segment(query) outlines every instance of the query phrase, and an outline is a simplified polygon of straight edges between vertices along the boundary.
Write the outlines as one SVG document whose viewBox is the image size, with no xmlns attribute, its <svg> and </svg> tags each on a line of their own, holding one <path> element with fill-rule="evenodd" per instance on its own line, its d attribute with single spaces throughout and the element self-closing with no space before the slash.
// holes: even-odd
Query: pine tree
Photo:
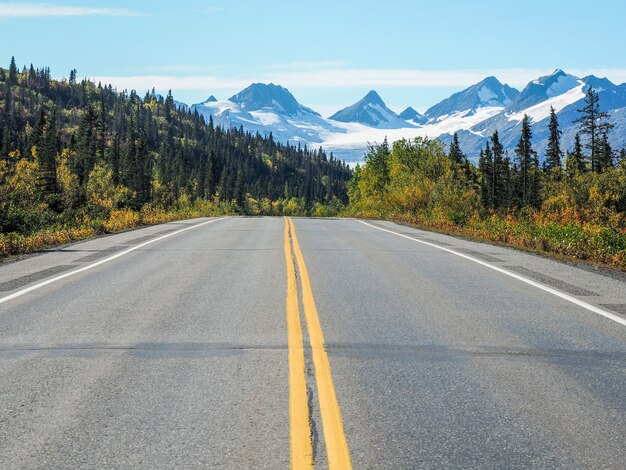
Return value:
<svg viewBox="0 0 626 470">
<path fill-rule="evenodd" d="M 601 147 L 602 134 L 608 134 L 614 126 L 608 120 L 609 114 L 600 110 L 598 94 L 589 86 L 586 93 L 583 108 L 577 111 L 582 114 L 575 122 L 580 123 L 580 133 L 587 136 L 588 140 L 586 146 L 590 151 L 590 158 L 591 170 L 595 172 L 600 172 L 604 169 L 601 155 L 603 151 Z"/>
<path fill-rule="evenodd" d="M 558 118 L 553 107 L 551 105 L 550 112 L 549 133 L 546 154 L 546 158 L 544 164 L 544 169 L 549 172 L 554 168 L 561 169 L 561 162 L 562 152 L 560 146 L 560 140 L 562 132 L 559 128 Z"/>
<path fill-rule="evenodd" d="M 11 60 L 9 68 L 9 73 L 7 83 L 9 86 L 13 86 L 17 84 L 17 75 L 18 73 L 14 57 L 12 57 Z"/>
<path fill-rule="evenodd" d="M 508 205 L 509 195 L 509 164 L 508 157 L 505 156 L 503 146 L 500 141 L 498 131 L 495 131 L 491 138 L 491 144 L 493 156 L 492 199 L 495 208 L 502 208 Z"/>
<path fill-rule="evenodd" d="M 481 199 L 483 206 L 489 208 L 493 207 L 493 193 L 492 189 L 493 173 L 493 155 L 488 141 L 487 140 L 485 149 L 480 151 L 479 164 L 480 175 L 481 177 L 480 183 L 481 187 Z"/>
<path fill-rule="evenodd" d="M 610 144 L 607 133 L 605 131 L 600 137 L 598 144 L 598 160 L 600 167 L 604 170 L 609 168 L 613 168 L 614 164 L 613 163 L 614 156 L 612 147 Z"/>
<path fill-rule="evenodd" d="M 96 124 L 96 114 L 92 106 L 88 105 L 79 124 L 77 140 L 77 154 L 72 164 L 72 168 L 77 176 L 82 187 L 85 188 L 87 183 L 88 177 L 90 173 L 93 169 L 96 163 L 96 154 L 97 150 L 95 126 Z"/>
<path fill-rule="evenodd" d="M 39 188 L 43 195 L 44 199 L 53 210 L 57 211 L 61 211 L 57 175 L 57 166 L 56 161 L 58 149 L 58 139 L 55 119 L 53 115 L 48 119 L 44 129 L 37 155 L 38 159 L 39 176 L 37 181 Z"/>
<path fill-rule="evenodd" d="M 238 170 L 237 175 L 235 180 L 233 198 L 239 207 L 243 207 L 245 198 L 244 185 L 244 175 L 242 170 Z"/>
<path fill-rule="evenodd" d="M 114 135 L 112 148 L 111 149 L 111 159 L 112 181 L 114 185 L 120 185 L 120 177 L 121 155 L 121 144 L 119 134 L 115 133 Z"/>
<path fill-rule="evenodd" d="M 463 153 L 460 147 L 457 132 L 454 132 L 453 139 L 450 145 L 449 153 L 448 155 L 450 159 L 456 164 L 461 165 L 465 161 L 466 157 Z"/>
<path fill-rule="evenodd" d="M 575 136 L 573 151 L 569 152 L 568 153 L 566 161 L 566 170 L 570 176 L 577 174 L 587 172 L 587 163 L 584 155 L 579 132 Z"/>
<path fill-rule="evenodd" d="M 519 165 L 520 179 L 520 193 L 518 196 L 522 206 L 528 205 L 530 200 L 530 194 L 531 180 L 529 175 L 530 173 L 533 155 L 532 145 L 531 141 L 532 137 L 532 131 L 530 125 L 529 117 L 525 114 L 522 121 L 521 135 L 515 151 Z"/>
</svg>

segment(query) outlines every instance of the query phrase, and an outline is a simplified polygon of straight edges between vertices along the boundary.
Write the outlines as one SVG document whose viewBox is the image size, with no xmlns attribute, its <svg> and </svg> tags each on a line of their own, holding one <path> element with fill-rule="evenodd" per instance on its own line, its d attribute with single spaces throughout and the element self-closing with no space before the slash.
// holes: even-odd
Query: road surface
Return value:
<svg viewBox="0 0 626 470">
<path fill-rule="evenodd" d="M 625 279 L 511 250 L 377 221 L 229 217 L 175 222 L 73 244 L 0 266 L 0 468 L 233 468 L 411 468 L 625 468 L 626 456 L 626 284 Z"/>
</svg>

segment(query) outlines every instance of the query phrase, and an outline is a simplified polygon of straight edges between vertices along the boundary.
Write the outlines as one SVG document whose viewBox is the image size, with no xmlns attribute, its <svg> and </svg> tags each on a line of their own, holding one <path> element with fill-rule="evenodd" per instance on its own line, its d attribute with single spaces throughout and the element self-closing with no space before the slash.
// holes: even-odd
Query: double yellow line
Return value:
<svg viewBox="0 0 626 470">
<path fill-rule="evenodd" d="M 312 442 L 306 386 L 304 348 L 299 309 L 297 283 L 294 259 L 294 252 L 301 281 L 303 307 L 312 353 L 318 397 L 326 448 L 329 470 L 351 470 L 351 461 L 340 410 L 335 391 L 329 362 L 324 345 L 324 338 L 315 303 L 308 273 L 297 238 L 294 224 L 290 218 L 285 218 L 285 253 L 287 273 L 287 290 L 286 305 L 288 333 L 290 440 L 291 468 L 295 470 L 313 468 Z"/>
</svg>

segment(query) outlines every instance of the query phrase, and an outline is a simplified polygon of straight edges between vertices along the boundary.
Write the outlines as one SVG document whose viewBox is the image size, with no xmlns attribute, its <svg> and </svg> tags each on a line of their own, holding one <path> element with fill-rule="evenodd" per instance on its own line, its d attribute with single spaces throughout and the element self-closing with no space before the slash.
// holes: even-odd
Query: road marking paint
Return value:
<svg viewBox="0 0 626 470">
<path fill-rule="evenodd" d="M 201 226 L 221 220 L 226 218 L 217 218 L 196 225 L 172 232 L 130 248 L 103 259 L 91 264 L 46 280 L 26 288 L 4 297 L 0 298 L 0 304 L 16 298 L 30 292 L 79 273 L 86 271 L 120 257 L 145 246 L 177 234 L 200 227 Z"/>
<path fill-rule="evenodd" d="M 336 396 L 328 357 L 325 349 L 323 333 L 314 299 L 307 268 L 304 261 L 297 237 L 293 220 L 289 219 L 295 256 L 297 261 L 301 281 L 304 312 L 311 345 L 321 415 L 329 469 L 334 470 L 348 470 L 352 468 L 349 450 L 343 426 L 340 409 Z"/>
<path fill-rule="evenodd" d="M 313 460 L 311 434 L 306 384 L 304 350 L 298 300 L 297 283 L 290 239 L 290 227 L 286 217 L 285 219 L 284 236 L 284 249 L 287 273 L 287 284 L 286 307 L 288 334 L 289 391 L 290 441 L 290 447 L 291 469 L 296 470 L 313 468 Z"/>
<path fill-rule="evenodd" d="M 523 276 L 464 254 L 451 249 L 440 246 L 436 244 L 417 239 L 394 231 L 376 226 L 361 220 L 356 221 L 378 230 L 389 233 L 423 244 L 439 249 L 489 268 L 549 293 L 604 317 L 620 324 L 626 327 L 626 319 L 590 304 L 577 298 Z"/>
</svg>

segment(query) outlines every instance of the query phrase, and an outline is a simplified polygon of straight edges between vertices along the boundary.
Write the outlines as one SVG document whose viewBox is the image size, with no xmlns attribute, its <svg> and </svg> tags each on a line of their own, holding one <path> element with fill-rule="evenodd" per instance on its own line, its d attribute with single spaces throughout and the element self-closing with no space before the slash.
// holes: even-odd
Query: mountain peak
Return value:
<svg viewBox="0 0 626 470">
<path fill-rule="evenodd" d="M 587 86 L 591 86 L 594 90 L 594 91 L 599 92 L 615 87 L 615 84 L 605 77 L 601 78 L 597 77 L 593 75 L 589 75 L 581 79 Z"/>
<path fill-rule="evenodd" d="M 467 113 L 476 111 L 476 109 L 486 107 L 505 107 L 518 95 L 518 90 L 501 83 L 495 76 L 489 76 L 481 81 L 457 93 L 435 105 L 426 111 L 426 117 L 430 119 L 435 119 L 461 112 Z"/>
<path fill-rule="evenodd" d="M 218 101 L 216 97 L 214 95 L 210 95 L 204 102 L 205 103 L 216 102 Z"/>
<path fill-rule="evenodd" d="M 540 77 L 530 82 L 515 99 L 507 109 L 510 112 L 517 112 L 539 103 L 547 99 L 561 95 L 581 85 L 582 81 L 576 77 L 566 73 L 560 69 L 556 69 L 552 74 Z"/>
<path fill-rule="evenodd" d="M 399 118 L 400 117 L 405 120 L 409 120 L 414 118 L 417 114 L 419 114 L 415 109 L 410 106 L 409 106 L 399 114 Z"/>
<path fill-rule="evenodd" d="M 426 122 L 426 117 L 420 113 L 410 106 L 403 111 L 397 116 L 406 121 L 411 120 L 419 124 L 422 124 Z"/>
<path fill-rule="evenodd" d="M 351 122 L 363 124 L 371 127 L 382 128 L 392 128 L 411 127 L 405 121 L 388 108 L 376 91 L 371 90 L 360 100 L 356 103 L 339 111 L 328 118 L 337 121 L 350 123 Z"/>
<path fill-rule="evenodd" d="M 370 90 L 365 96 L 362 100 L 372 104 L 380 104 L 384 106 L 385 106 L 385 104 L 379 94 L 374 90 Z"/>
<path fill-rule="evenodd" d="M 319 116 L 319 114 L 308 108 L 300 104 L 288 90 L 280 85 L 260 83 L 253 83 L 242 91 L 232 96 L 229 100 L 239 105 L 243 110 L 250 111 L 255 111 L 268 108 L 279 113 L 294 116 L 301 114 L 311 114 Z"/>
</svg>

